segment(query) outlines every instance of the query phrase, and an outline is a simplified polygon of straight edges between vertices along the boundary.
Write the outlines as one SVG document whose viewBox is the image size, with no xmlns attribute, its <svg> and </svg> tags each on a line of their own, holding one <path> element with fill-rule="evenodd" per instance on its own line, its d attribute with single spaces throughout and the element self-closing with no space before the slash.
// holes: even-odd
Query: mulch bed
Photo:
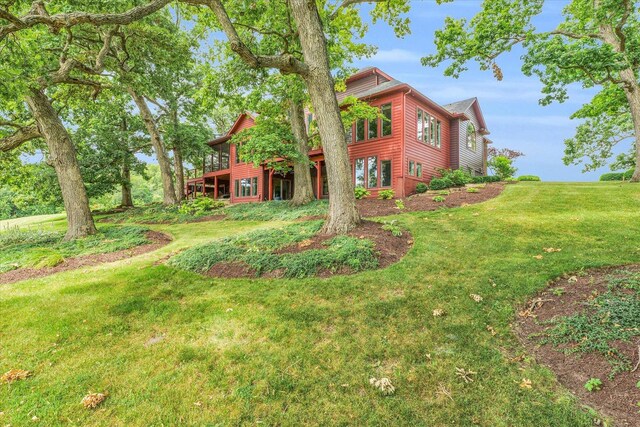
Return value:
<svg viewBox="0 0 640 427">
<path fill-rule="evenodd" d="M 445 202 L 436 202 L 432 200 L 437 193 L 430 192 L 422 194 L 417 194 L 404 199 L 405 210 L 401 210 L 397 209 L 394 200 L 381 200 L 374 198 L 370 198 L 357 200 L 357 206 L 362 216 L 367 217 L 385 216 L 407 212 L 418 211 L 431 211 L 446 207 L 448 208 L 459 207 L 466 204 L 480 203 L 498 196 L 504 189 L 504 183 L 491 183 L 482 188 L 478 188 L 478 193 L 468 193 L 465 188 L 458 188 L 450 189 L 451 194 L 445 196 Z"/>
<path fill-rule="evenodd" d="M 153 242 L 151 243 L 119 251 L 100 254 L 85 255 L 66 259 L 60 264 L 54 267 L 48 267 L 39 269 L 29 268 L 21 268 L 0 274 L 0 285 L 12 283 L 20 281 L 48 276 L 57 273 L 100 264 L 114 262 L 120 260 L 137 256 L 145 253 L 154 251 L 164 246 L 170 242 L 171 238 L 166 234 L 154 231 L 148 231 L 146 237 Z"/>
<path fill-rule="evenodd" d="M 397 237 L 392 235 L 390 231 L 382 230 L 383 224 L 370 221 L 362 221 L 360 225 L 347 235 L 358 238 L 370 240 L 374 243 L 378 261 L 378 268 L 384 268 L 400 260 L 408 251 L 413 243 L 413 239 L 408 232 L 403 230 L 402 236 Z M 256 278 L 256 271 L 243 262 L 221 262 L 216 264 L 205 274 L 210 277 L 223 278 Z M 336 236 L 325 234 L 317 234 L 312 238 L 278 250 L 273 253 L 279 254 L 304 252 L 309 250 L 326 248 L 323 243 Z M 345 275 L 357 273 L 346 267 L 335 271 L 325 269 L 318 271 L 316 277 L 328 277 L 336 275 Z M 278 278 L 283 276 L 283 272 L 278 270 L 261 275 L 262 278 Z"/>
<path fill-rule="evenodd" d="M 558 296 L 547 290 L 528 303 L 520 314 L 516 327 L 516 332 L 529 353 L 534 354 L 538 362 L 550 368 L 556 375 L 562 384 L 581 399 L 584 403 L 596 409 L 605 415 L 613 418 L 617 426 L 640 426 L 640 409 L 637 405 L 640 400 L 640 390 L 636 385 L 640 379 L 640 368 L 634 372 L 627 371 L 617 374 L 612 381 L 608 377 L 612 367 L 600 353 L 563 354 L 563 346 L 556 347 L 551 344 L 539 345 L 539 338 L 531 336 L 542 332 L 550 326 L 540 324 L 557 316 L 571 316 L 585 311 L 585 302 L 594 296 L 594 292 L 603 293 L 607 291 L 607 278 L 623 268 L 628 271 L 640 272 L 640 265 L 621 267 L 613 267 L 589 270 L 586 275 L 574 276 L 568 275 L 555 281 L 550 285 L 550 289 L 560 287 L 564 288 L 564 294 Z M 635 365 L 639 359 L 640 337 L 636 337 L 634 342 L 619 342 L 612 345 L 622 352 Z M 600 378 L 604 384 L 600 391 L 588 392 L 583 385 L 591 378 Z"/>
</svg>

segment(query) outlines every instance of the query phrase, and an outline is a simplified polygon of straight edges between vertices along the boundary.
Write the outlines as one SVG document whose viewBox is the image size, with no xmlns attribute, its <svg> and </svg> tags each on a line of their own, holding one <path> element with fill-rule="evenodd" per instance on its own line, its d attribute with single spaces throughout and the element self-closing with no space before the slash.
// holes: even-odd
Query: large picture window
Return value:
<svg viewBox="0 0 640 427">
<path fill-rule="evenodd" d="M 360 158 L 355 160 L 355 186 L 358 187 L 364 187 L 365 185 L 365 171 L 364 158 Z"/>
<path fill-rule="evenodd" d="M 431 145 L 435 146 L 436 138 L 436 118 L 431 116 L 430 119 L 429 131 L 430 135 L 429 141 Z"/>
<path fill-rule="evenodd" d="M 252 178 L 245 178 L 238 180 L 234 180 L 234 189 L 235 197 L 246 197 L 257 196 L 258 192 L 258 180 L 257 176 Z"/>
<path fill-rule="evenodd" d="M 416 122 L 417 128 L 417 139 L 421 141 L 422 141 L 423 137 L 423 127 L 424 129 L 423 122 L 423 112 L 420 108 L 417 111 L 417 124 Z"/>
<path fill-rule="evenodd" d="M 382 136 L 388 136 L 392 134 L 392 107 L 391 103 L 381 105 L 381 112 L 383 117 L 381 121 L 382 121 Z"/>
<path fill-rule="evenodd" d="M 467 148 L 468 148 L 474 151 L 476 150 L 476 130 L 474 125 L 470 122 L 467 126 Z"/>
<path fill-rule="evenodd" d="M 382 160 L 380 163 L 380 173 L 381 187 L 387 187 L 391 186 L 391 175 L 392 173 L 391 160 Z"/>
<path fill-rule="evenodd" d="M 374 188 L 378 186 L 378 171 L 377 156 L 368 157 L 368 188 Z"/>
</svg>

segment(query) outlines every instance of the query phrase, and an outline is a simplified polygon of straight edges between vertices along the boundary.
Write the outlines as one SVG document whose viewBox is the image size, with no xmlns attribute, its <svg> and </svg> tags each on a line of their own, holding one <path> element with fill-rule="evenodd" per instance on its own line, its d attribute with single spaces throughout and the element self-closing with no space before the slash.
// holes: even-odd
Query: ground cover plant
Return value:
<svg viewBox="0 0 640 427">
<path fill-rule="evenodd" d="M 560 381 L 590 404 L 613 416 L 618 425 L 634 425 L 632 420 L 637 419 L 640 390 L 637 386 L 637 370 L 640 364 L 640 266 L 630 266 L 588 270 L 570 274 L 552 283 L 548 289 L 529 303 L 527 309 L 521 312 L 520 333 L 525 343 L 542 363 L 549 365 L 553 371 L 558 373 Z"/>
<path fill-rule="evenodd" d="M 155 252 L 86 271 L 71 271 L 47 278 L 0 286 L 0 374 L 19 368 L 31 372 L 30 377 L 0 386 L 2 424 L 32 425 L 34 415 L 42 425 L 205 425 L 209 424 L 316 425 L 447 425 L 516 426 L 541 425 L 591 427 L 601 415 L 587 410 L 555 380 L 551 370 L 537 364 L 512 333 L 511 326 L 521 306 L 564 272 L 638 261 L 640 242 L 636 188 L 615 183 L 527 183 L 507 187 L 499 197 L 475 205 L 425 212 L 404 212 L 391 218 L 412 235 L 413 247 L 401 261 L 385 269 L 323 279 L 216 279 L 181 270 L 159 262 L 179 251 L 224 237 L 243 234 L 259 227 L 283 227 L 283 222 L 222 221 L 150 225 L 153 230 L 170 233 L 174 241 Z M 590 373 L 579 379 L 578 389 L 600 400 L 611 386 L 606 374 Z M 91 393 L 108 393 L 108 397 L 96 410 L 85 409 L 81 400 Z M 602 378 L 603 389 L 589 394 L 583 386 L 591 378 Z M 386 394 L 373 385 L 383 380 L 394 387 L 394 394 Z M 460 193 L 463 197 L 476 197 L 492 190 L 490 184 L 478 194 Z M 567 295 L 573 287 L 562 283 Z M 562 251 L 545 252 L 550 246 Z"/>
<path fill-rule="evenodd" d="M 5 272 L 24 267 L 31 268 L 53 267 L 63 262 L 67 258 L 78 256 L 113 252 L 127 249 L 149 243 L 147 236 L 148 228 L 139 226 L 126 226 L 120 227 L 106 226 L 100 228 L 100 233 L 86 238 L 68 241 L 63 241 L 64 233 L 56 231 L 48 231 L 40 229 L 21 229 L 17 227 L 11 227 L 0 233 L 0 274 Z"/>
<path fill-rule="evenodd" d="M 273 201 L 257 203 L 242 203 L 229 206 L 225 211 L 228 218 L 234 220 L 250 220 L 263 221 L 280 220 L 284 221 L 293 220 L 306 217 L 326 215 L 328 207 L 328 202 L 324 200 L 316 200 L 302 206 L 291 206 L 287 201 Z"/>
<path fill-rule="evenodd" d="M 98 215 L 98 222 L 115 223 L 164 224 L 193 222 L 195 220 L 214 215 L 222 215 L 225 203 L 205 198 L 197 198 L 199 199 L 189 200 L 184 202 L 180 205 L 170 206 L 166 206 L 160 203 L 154 203 L 146 205 L 109 212 Z"/>
<path fill-rule="evenodd" d="M 308 221 L 287 226 L 282 228 L 256 231 L 243 235 L 226 238 L 186 250 L 170 260 L 168 265 L 190 271 L 216 274 L 216 265 L 223 263 L 241 263 L 247 265 L 256 276 L 278 271 L 284 277 L 302 278 L 316 275 L 321 270 L 335 271 L 346 268 L 355 272 L 375 268 L 378 264 L 374 250 L 374 246 L 371 241 L 350 236 L 336 236 L 324 241 L 324 248 L 307 250 L 300 252 L 277 252 L 290 246 L 308 241 L 320 231 L 323 221 Z"/>
</svg>

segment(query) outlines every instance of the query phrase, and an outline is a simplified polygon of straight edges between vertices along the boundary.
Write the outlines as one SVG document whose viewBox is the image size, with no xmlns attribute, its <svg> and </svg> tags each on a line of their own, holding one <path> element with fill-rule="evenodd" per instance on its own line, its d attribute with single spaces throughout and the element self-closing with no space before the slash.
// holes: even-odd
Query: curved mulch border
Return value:
<svg viewBox="0 0 640 427">
<path fill-rule="evenodd" d="M 608 377 L 611 367 L 604 357 L 597 353 L 565 354 L 561 351 L 563 347 L 556 347 L 550 344 L 540 345 L 534 335 L 544 331 L 548 326 L 540 324 L 555 317 L 574 315 L 585 310 L 584 302 L 593 297 L 594 292 L 607 292 L 607 276 L 615 275 L 615 271 L 623 269 L 629 271 L 640 272 L 640 265 L 634 265 L 592 269 L 578 276 L 566 275 L 550 284 L 549 288 L 528 303 L 521 312 L 515 326 L 517 335 L 530 354 L 534 354 L 539 363 L 548 367 L 553 371 L 561 383 L 585 403 L 615 420 L 617 426 L 640 426 L 640 409 L 637 405 L 640 400 L 640 390 L 636 386 L 640 378 L 640 368 L 634 372 L 618 373 L 612 381 Z M 640 343 L 639 338 L 637 343 L 618 342 L 614 345 L 634 364 L 640 359 L 638 347 Z M 591 378 L 600 378 L 603 383 L 602 390 L 595 392 L 588 392 L 583 385 Z M 549 289 L 561 287 L 565 290 L 561 296 L 554 295 Z"/>
<path fill-rule="evenodd" d="M 377 269 L 382 269 L 400 260 L 408 251 L 414 242 L 409 232 L 403 230 L 402 236 L 396 237 L 392 235 L 390 231 L 382 230 L 383 224 L 370 221 L 363 221 L 357 228 L 347 235 L 362 239 L 368 239 L 374 243 L 374 249 L 377 253 L 378 265 Z M 225 262 L 216 263 L 206 274 L 208 277 L 223 278 L 278 278 L 283 277 L 283 271 L 272 271 L 257 277 L 256 271 L 243 262 Z M 322 244 L 336 235 L 317 234 L 312 238 L 275 251 L 276 254 L 299 253 L 314 249 L 326 248 Z M 330 277 L 336 275 L 346 275 L 358 273 L 346 267 L 335 271 L 325 269 L 319 270 L 315 277 Z"/>
<path fill-rule="evenodd" d="M 39 269 L 29 268 L 22 268 L 10 271 L 0 274 L 0 285 L 13 283 L 19 281 L 43 277 L 65 271 L 107 263 L 129 258 L 157 250 L 170 242 L 171 238 L 166 234 L 154 231 L 148 231 L 146 237 L 153 242 L 135 247 L 114 252 L 99 254 L 85 255 L 66 259 L 60 264 L 54 267 L 48 267 Z"/>
<path fill-rule="evenodd" d="M 447 195 L 444 202 L 436 202 L 431 199 L 438 194 L 435 192 L 430 192 L 422 194 L 418 194 L 402 199 L 406 208 L 402 210 L 396 209 L 395 200 L 382 200 L 371 198 L 357 200 L 357 206 L 362 216 L 367 217 L 385 216 L 407 212 L 418 211 L 432 211 L 445 207 L 449 208 L 458 207 L 468 204 L 480 203 L 496 197 L 504 190 L 505 183 L 489 183 L 483 188 L 477 187 L 479 191 L 476 193 L 467 193 L 466 187 L 449 189 L 451 194 Z"/>
</svg>

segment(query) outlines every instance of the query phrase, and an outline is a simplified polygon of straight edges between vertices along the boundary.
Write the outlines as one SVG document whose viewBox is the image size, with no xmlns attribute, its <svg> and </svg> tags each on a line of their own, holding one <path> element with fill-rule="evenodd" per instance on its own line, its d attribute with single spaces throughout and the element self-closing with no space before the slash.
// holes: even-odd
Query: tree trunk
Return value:
<svg viewBox="0 0 640 427">
<path fill-rule="evenodd" d="M 326 41 L 315 0 L 289 0 L 290 6 L 298 28 L 300 41 L 305 63 L 308 67 L 308 72 L 303 75 L 315 112 L 327 167 L 329 194 L 329 213 L 323 231 L 327 233 L 343 234 L 355 228 L 360 219 L 355 203 L 354 187 L 345 134 L 338 103 L 335 94 L 334 82 L 330 71 Z"/>
<path fill-rule="evenodd" d="M 67 240 L 84 237 L 91 235 L 97 232 L 89 206 L 89 202 L 77 159 L 76 151 L 68 133 L 46 95 L 41 90 L 33 89 L 26 98 L 27 104 L 48 147 L 49 153 L 49 161 L 54 167 L 61 190 L 68 223 L 65 239 Z"/>
<path fill-rule="evenodd" d="M 132 196 L 131 175 L 129 160 L 129 158 L 125 158 L 123 165 L 122 174 L 121 192 L 122 196 L 121 203 L 121 207 L 125 208 L 134 207 Z"/>
<path fill-rule="evenodd" d="M 181 142 L 178 133 L 178 114 L 177 109 L 174 108 L 172 112 L 172 117 L 174 133 L 174 138 L 175 138 L 173 146 L 174 160 L 174 168 L 176 179 L 176 195 L 179 202 L 185 199 L 185 192 L 184 171 L 182 151 Z"/>
<path fill-rule="evenodd" d="M 303 105 L 299 102 L 295 100 L 290 100 L 290 120 L 292 132 L 297 144 L 298 152 L 302 155 L 301 159 L 294 161 L 294 192 L 292 200 L 290 201 L 291 205 L 296 206 L 304 205 L 312 201 L 314 197 L 308 154 L 309 150 L 308 141 L 308 136 L 305 124 L 304 111 Z"/>
<path fill-rule="evenodd" d="M 173 149 L 174 157 L 174 168 L 176 179 L 176 195 L 179 202 L 185 199 L 184 169 L 183 164 L 182 151 L 179 142 L 176 142 Z"/>
<path fill-rule="evenodd" d="M 163 203 L 166 205 L 173 205 L 177 204 L 176 192 L 175 192 L 170 163 L 163 144 L 161 135 L 157 127 L 152 114 L 144 98 L 131 88 L 128 88 L 128 92 L 132 97 L 140 112 L 141 117 L 150 136 L 152 145 L 154 149 L 159 166 L 163 187 Z"/>
<path fill-rule="evenodd" d="M 635 77 L 624 89 L 625 94 L 629 103 L 632 120 L 634 125 L 635 147 L 635 167 L 634 172 L 631 178 L 631 182 L 640 182 L 640 86 L 635 82 Z M 633 70 L 624 70 L 621 74 L 624 78 L 625 71 L 629 71 L 625 74 L 630 74 L 634 76 Z"/>
</svg>

